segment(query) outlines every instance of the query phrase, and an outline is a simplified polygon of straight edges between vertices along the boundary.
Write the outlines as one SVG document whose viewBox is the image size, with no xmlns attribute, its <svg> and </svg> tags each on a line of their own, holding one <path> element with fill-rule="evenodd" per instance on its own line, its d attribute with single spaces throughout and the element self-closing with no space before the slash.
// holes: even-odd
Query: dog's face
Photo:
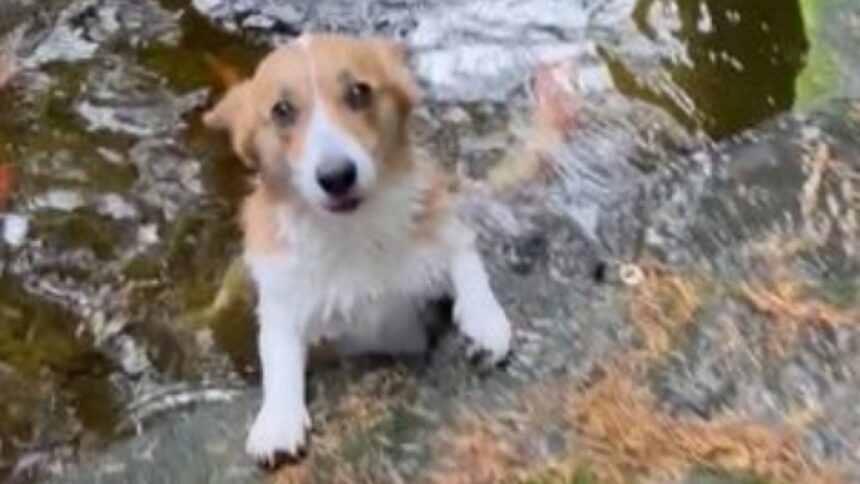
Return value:
<svg viewBox="0 0 860 484">
<path fill-rule="evenodd" d="M 307 35 L 274 51 L 263 60 L 252 78 L 232 87 L 223 98 L 203 119 L 209 127 L 229 130 L 234 149 L 245 162 L 259 170 L 262 181 L 270 189 L 283 196 L 296 195 L 313 207 L 336 213 L 348 212 L 357 208 L 387 176 L 405 168 L 408 163 L 406 123 L 419 92 L 406 66 L 404 47 L 394 41 L 377 38 L 360 39 L 334 35 Z"/>
</svg>

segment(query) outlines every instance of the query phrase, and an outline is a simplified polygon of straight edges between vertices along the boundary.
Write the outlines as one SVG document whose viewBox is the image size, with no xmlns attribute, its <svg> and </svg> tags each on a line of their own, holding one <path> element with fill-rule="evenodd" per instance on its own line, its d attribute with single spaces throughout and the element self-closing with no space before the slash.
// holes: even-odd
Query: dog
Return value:
<svg viewBox="0 0 860 484">
<path fill-rule="evenodd" d="M 397 41 L 378 37 L 359 38 L 332 34 L 307 34 L 272 51 L 258 66 L 252 77 L 232 86 L 203 119 L 206 126 L 228 132 L 233 148 L 241 160 L 256 170 L 254 186 L 241 211 L 244 240 L 244 259 L 256 287 L 263 402 L 247 437 L 246 450 L 256 461 L 269 466 L 304 453 L 310 421 L 305 402 L 306 355 L 310 346 L 322 340 L 337 342 L 344 351 L 419 351 L 426 345 L 422 314 L 428 301 L 449 296 L 453 302 L 453 322 L 470 343 L 470 351 L 480 352 L 491 364 L 503 361 L 510 352 L 513 327 L 492 289 L 472 231 L 457 213 L 457 195 L 441 172 L 409 142 L 409 118 L 421 95 L 407 65 L 405 45 Z"/>
</svg>

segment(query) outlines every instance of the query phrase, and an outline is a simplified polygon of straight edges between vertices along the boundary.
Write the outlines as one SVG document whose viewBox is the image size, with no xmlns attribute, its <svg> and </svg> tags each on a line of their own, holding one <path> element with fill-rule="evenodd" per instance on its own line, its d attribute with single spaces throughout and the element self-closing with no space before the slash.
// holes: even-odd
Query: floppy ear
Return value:
<svg viewBox="0 0 860 484">
<path fill-rule="evenodd" d="M 245 164 L 252 168 L 257 168 L 256 150 L 253 141 L 256 122 L 250 94 L 250 83 L 246 80 L 231 87 L 224 96 L 211 110 L 204 114 L 203 121 L 206 126 L 212 129 L 229 131 L 232 146 L 235 152 Z"/>
<path fill-rule="evenodd" d="M 390 83 L 389 87 L 398 105 L 403 113 L 407 114 L 414 106 L 420 102 L 421 92 L 408 66 L 406 45 L 401 40 L 377 37 L 370 40 L 379 57 Z"/>
</svg>

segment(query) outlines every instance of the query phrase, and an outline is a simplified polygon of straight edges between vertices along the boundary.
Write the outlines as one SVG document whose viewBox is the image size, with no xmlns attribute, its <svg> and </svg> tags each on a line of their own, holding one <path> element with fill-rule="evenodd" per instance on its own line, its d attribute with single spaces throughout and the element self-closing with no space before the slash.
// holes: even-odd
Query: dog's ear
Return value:
<svg viewBox="0 0 860 484">
<path fill-rule="evenodd" d="M 256 168 L 258 163 L 254 144 L 255 120 L 255 113 L 252 102 L 250 81 L 246 80 L 232 86 L 215 106 L 203 115 L 203 121 L 206 126 L 212 129 L 229 131 L 232 146 L 235 152 L 245 164 L 252 168 Z"/>
<path fill-rule="evenodd" d="M 421 94 L 420 89 L 413 76 L 408 65 L 407 50 L 406 46 L 402 41 L 395 39 L 378 37 L 370 39 L 371 44 L 379 56 L 387 78 L 390 82 L 389 87 L 398 105 L 404 114 L 408 113 L 412 108 L 420 102 Z"/>
</svg>

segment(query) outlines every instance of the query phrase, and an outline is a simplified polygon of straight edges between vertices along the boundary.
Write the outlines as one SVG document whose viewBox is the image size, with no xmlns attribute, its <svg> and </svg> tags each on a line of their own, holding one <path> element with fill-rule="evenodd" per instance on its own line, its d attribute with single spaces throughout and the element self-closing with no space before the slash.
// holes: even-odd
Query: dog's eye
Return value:
<svg viewBox="0 0 860 484">
<path fill-rule="evenodd" d="M 371 86 L 366 83 L 358 81 L 350 83 L 346 88 L 344 99 L 345 103 L 353 110 L 357 111 L 365 109 L 372 103 L 373 94 Z"/>
<path fill-rule="evenodd" d="M 297 117 L 297 109 L 288 100 L 281 100 L 274 104 L 271 110 L 271 117 L 273 122 L 280 127 L 286 127 L 292 125 L 295 121 Z"/>
</svg>

